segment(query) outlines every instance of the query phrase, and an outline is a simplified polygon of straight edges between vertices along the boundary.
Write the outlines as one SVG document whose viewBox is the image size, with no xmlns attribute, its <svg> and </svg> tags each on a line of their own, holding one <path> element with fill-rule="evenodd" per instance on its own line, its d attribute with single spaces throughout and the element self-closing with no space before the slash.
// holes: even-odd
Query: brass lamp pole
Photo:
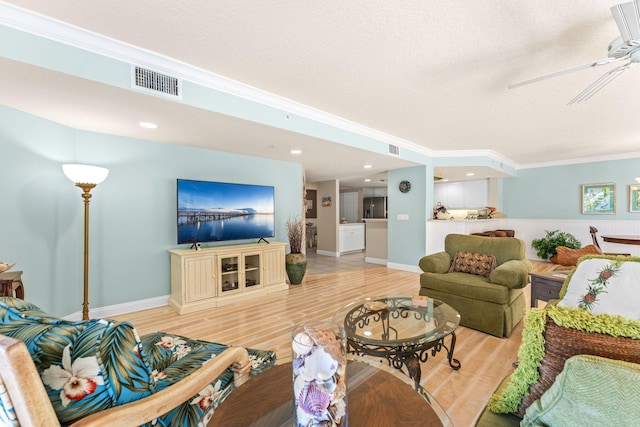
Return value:
<svg viewBox="0 0 640 427">
<path fill-rule="evenodd" d="M 95 166 L 71 164 L 65 164 L 63 168 L 64 173 L 71 181 L 75 182 L 75 185 L 83 190 L 82 196 L 84 200 L 84 284 L 83 291 L 84 297 L 83 302 L 82 319 L 85 320 L 89 319 L 89 302 L 88 300 L 89 286 L 89 205 L 91 196 L 90 191 L 105 179 L 108 174 L 108 169 Z"/>
</svg>

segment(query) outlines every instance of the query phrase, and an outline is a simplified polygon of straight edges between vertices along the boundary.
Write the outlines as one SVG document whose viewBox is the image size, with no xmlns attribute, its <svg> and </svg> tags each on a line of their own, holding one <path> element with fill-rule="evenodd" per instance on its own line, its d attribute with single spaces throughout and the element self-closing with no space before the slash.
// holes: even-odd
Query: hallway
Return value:
<svg viewBox="0 0 640 427">
<path fill-rule="evenodd" d="M 335 272 L 350 271 L 384 267 L 382 265 L 365 262 L 365 251 L 357 252 L 335 257 L 320 255 L 316 253 L 316 246 L 307 249 L 307 274 L 319 274 Z"/>
</svg>

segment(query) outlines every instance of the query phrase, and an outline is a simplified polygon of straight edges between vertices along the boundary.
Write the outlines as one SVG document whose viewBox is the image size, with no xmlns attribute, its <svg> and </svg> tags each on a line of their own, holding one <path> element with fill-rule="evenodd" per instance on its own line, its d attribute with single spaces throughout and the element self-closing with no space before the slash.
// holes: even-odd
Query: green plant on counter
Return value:
<svg viewBox="0 0 640 427">
<path fill-rule="evenodd" d="M 559 246 L 564 246 L 573 249 L 578 249 L 582 247 L 582 243 L 571 234 L 566 232 L 562 232 L 558 230 L 550 231 L 545 230 L 546 236 L 532 241 L 532 247 L 537 250 L 537 256 L 546 260 L 553 256 L 557 256 L 556 248 Z"/>
</svg>

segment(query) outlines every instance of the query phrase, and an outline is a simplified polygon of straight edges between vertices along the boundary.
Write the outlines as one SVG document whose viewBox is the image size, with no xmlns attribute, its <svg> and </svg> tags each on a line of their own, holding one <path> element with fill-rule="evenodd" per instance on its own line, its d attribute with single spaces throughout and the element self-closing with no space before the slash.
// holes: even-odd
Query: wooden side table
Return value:
<svg viewBox="0 0 640 427">
<path fill-rule="evenodd" d="M 537 307 L 538 300 L 547 301 L 558 299 L 562 286 L 567 275 L 568 274 L 564 272 L 554 271 L 550 272 L 530 273 L 531 281 L 531 307 Z"/>
<path fill-rule="evenodd" d="M 7 297 L 15 297 L 20 299 L 24 299 L 24 287 L 21 278 L 23 271 L 8 271 L 6 272 L 0 273 L 0 297 L 4 296 Z"/>
</svg>

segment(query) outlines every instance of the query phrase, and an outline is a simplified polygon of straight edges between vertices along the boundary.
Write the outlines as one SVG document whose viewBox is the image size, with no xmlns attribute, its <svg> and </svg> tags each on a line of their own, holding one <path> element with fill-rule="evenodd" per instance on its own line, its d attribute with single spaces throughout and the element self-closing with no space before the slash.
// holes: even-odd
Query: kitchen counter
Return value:
<svg viewBox="0 0 640 427">
<path fill-rule="evenodd" d="M 430 220 L 430 222 L 438 222 L 442 223 L 451 222 L 470 222 L 468 223 L 482 222 L 495 221 L 499 219 L 492 219 L 488 218 L 490 219 L 460 219 L 440 220 Z"/>
</svg>

